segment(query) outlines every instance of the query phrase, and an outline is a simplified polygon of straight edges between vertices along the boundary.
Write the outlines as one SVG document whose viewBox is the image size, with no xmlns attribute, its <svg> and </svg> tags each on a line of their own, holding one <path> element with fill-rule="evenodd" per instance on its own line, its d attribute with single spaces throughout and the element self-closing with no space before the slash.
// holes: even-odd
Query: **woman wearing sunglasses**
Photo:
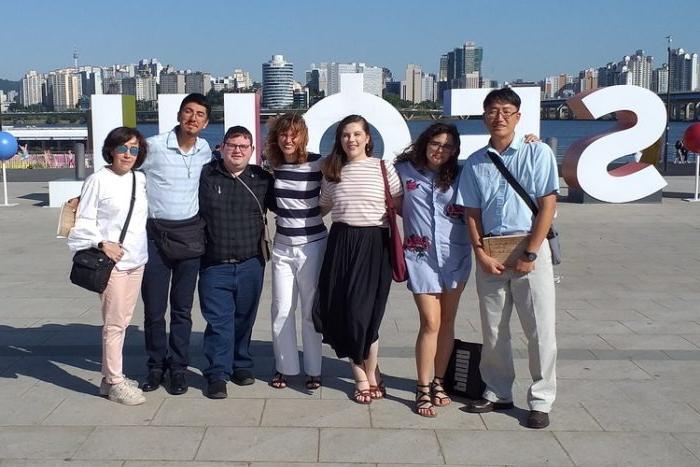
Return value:
<svg viewBox="0 0 700 467">
<path fill-rule="evenodd" d="M 147 205 L 144 173 L 133 171 L 145 161 L 147 147 L 144 138 L 137 130 L 126 127 L 117 127 L 108 134 L 103 145 L 102 156 L 108 165 L 88 177 L 83 186 L 75 224 L 69 234 L 67 243 L 72 252 L 97 247 L 116 263 L 106 288 L 100 296 L 103 320 L 102 335 L 102 378 L 100 386 L 100 394 L 115 402 L 127 405 L 140 405 L 146 401 L 136 382 L 125 377 L 122 372 L 122 352 L 126 330 L 131 320 L 139 293 L 145 264 L 148 260 L 146 231 Z M 129 211 L 134 183 L 136 184 L 134 206 L 123 243 L 118 242 Z"/>
</svg>

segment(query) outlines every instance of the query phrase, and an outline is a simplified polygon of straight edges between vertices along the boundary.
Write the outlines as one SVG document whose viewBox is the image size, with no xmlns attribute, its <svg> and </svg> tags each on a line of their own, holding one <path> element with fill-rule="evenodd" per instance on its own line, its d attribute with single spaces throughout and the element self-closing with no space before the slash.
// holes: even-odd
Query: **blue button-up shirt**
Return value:
<svg viewBox="0 0 700 467">
<path fill-rule="evenodd" d="M 404 233 L 404 251 L 409 274 L 408 287 L 414 293 L 439 293 L 456 288 L 459 284 L 467 281 L 471 268 L 471 245 L 468 239 L 463 207 L 455 205 L 455 195 L 456 181 L 443 192 L 436 184 L 436 174 L 429 170 L 417 170 L 410 161 L 396 164 L 397 172 L 401 180 L 404 192 L 402 210 Z"/>
<path fill-rule="evenodd" d="M 175 129 L 170 131 L 148 138 L 148 154 L 141 168 L 146 175 L 147 182 L 146 187 L 149 206 L 149 217 L 154 218 L 172 220 L 179 220 L 191 218 L 199 212 L 198 195 L 199 180 L 202 167 L 212 159 L 211 150 L 205 139 L 197 137 L 195 144 L 189 152 L 182 152 L 178 143 Z"/>
<path fill-rule="evenodd" d="M 487 146 L 473 153 L 467 160 L 461 174 L 458 187 L 457 204 L 470 208 L 481 208 L 483 234 L 503 235 L 531 231 L 534 217 L 532 211 L 502 175 L 487 154 L 487 151 L 499 154 L 493 147 Z M 537 203 L 537 198 L 559 191 L 558 171 L 555 157 L 549 146 L 543 143 L 525 143 L 517 135 L 508 148 L 499 156 L 517 181 L 521 184 L 530 197 Z"/>
</svg>

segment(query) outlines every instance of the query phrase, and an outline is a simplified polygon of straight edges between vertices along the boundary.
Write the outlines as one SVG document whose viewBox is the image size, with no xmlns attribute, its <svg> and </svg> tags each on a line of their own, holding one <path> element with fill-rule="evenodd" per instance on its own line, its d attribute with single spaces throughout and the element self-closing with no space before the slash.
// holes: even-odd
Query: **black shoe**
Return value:
<svg viewBox="0 0 700 467">
<path fill-rule="evenodd" d="M 223 399 L 227 398 L 227 394 L 226 381 L 222 380 L 217 380 L 208 382 L 207 388 L 204 394 L 207 397 L 211 399 Z"/>
<path fill-rule="evenodd" d="M 233 371 L 231 378 L 232 382 L 240 386 L 245 386 L 254 384 L 255 380 L 255 376 L 254 376 L 253 372 L 247 369 L 237 369 Z"/>
<path fill-rule="evenodd" d="M 169 392 L 173 395 L 181 395 L 187 392 L 188 387 L 184 371 L 174 372 L 170 371 L 170 388 Z"/>
<path fill-rule="evenodd" d="M 464 408 L 465 411 L 471 413 L 486 413 L 494 411 L 513 409 L 514 405 L 512 402 L 492 402 L 488 400 L 484 399 L 480 399 L 468 402 Z"/>
<path fill-rule="evenodd" d="M 531 410 L 528 417 L 527 422 L 527 427 L 534 429 L 541 429 L 547 427 L 550 423 L 548 413 L 540 412 L 542 411 Z"/>
<path fill-rule="evenodd" d="M 159 369 L 150 369 L 146 381 L 142 386 L 142 391 L 146 392 L 150 392 L 155 390 L 159 388 L 163 381 L 163 370 Z"/>
</svg>

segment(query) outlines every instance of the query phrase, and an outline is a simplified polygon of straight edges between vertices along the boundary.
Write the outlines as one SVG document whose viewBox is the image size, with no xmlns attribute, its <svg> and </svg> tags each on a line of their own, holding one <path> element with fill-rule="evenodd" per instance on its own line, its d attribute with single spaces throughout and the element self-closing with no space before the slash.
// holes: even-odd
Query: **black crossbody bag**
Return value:
<svg viewBox="0 0 700 467">
<path fill-rule="evenodd" d="M 104 252 L 97 248 L 89 248 L 75 253 L 70 274 L 70 281 L 74 284 L 93 292 L 102 293 L 105 289 L 108 283 L 112 270 L 116 263 L 109 258 Z M 132 169 L 132 177 L 133 183 L 129 210 L 119 238 L 119 244 L 123 243 L 133 211 L 135 201 L 136 185 L 136 176 Z"/>
<path fill-rule="evenodd" d="M 494 153 L 487 151 L 487 155 L 495 165 L 499 171 L 506 179 L 511 186 L 525 202 L 531 210 L 536 217 L 539 211 L 535 203 L 520 184 L 506 167 L 501 159 Z M 561 251 L 558 233 L 552 224 L 547 234 L 547 238 L 551 251 L 551 258 L 553 266 L 561 263 Z"/>
</svg>

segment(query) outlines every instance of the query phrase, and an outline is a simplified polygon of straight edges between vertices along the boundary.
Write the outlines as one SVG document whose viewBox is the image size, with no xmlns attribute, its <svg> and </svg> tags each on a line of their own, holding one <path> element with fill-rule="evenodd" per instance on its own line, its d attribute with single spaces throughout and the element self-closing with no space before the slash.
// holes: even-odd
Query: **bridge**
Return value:
<svg viewBox="0 0 700 467">
<path fill-rule="evenodd" d="M 691 92 L 679 92 L 670 94 L 670 121 L 700 121 L 700 91 L 693 91 Z M 566 104 L 567 99 L 562 98 L 558 99 L 549 99 L 541 101 L 541 119 L 546 120 L 560 120 L 573 119 L 574 115 Z M 666 103 L 666 94 L 659 94 L 659 97 Z"/>
</svg>

